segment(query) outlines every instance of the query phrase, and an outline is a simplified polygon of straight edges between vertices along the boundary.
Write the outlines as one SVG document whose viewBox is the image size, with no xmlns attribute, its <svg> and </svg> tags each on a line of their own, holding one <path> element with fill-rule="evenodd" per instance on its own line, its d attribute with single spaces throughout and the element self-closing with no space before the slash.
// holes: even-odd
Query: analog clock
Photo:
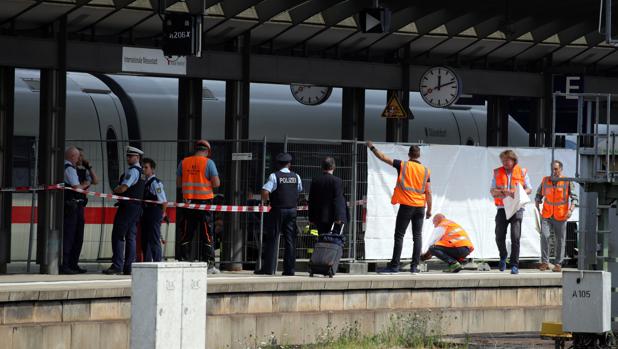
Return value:
<svg viewBox="0 0 618 349">
<path fill-rule="evenodd" d="M 462 85 L 461 81 L 455 72 L 451 69 L 446 67 L 439 66 L 430 68 L 421 76 L 419 90 L 424 101 L 428 104 L 434 107 L 446 107 L 456 102 L 460 96 L 462 91 Z"/>
<path fill-rule="evenodd" d="M 303 104 L 308 105 L 318 105 L 324 102 L 328 99 L 332 92 L 332 87 L 318 86 L 307 84 L 291 84 L 290 87 L 292 94 L 297 101 Z"/>
</svg>

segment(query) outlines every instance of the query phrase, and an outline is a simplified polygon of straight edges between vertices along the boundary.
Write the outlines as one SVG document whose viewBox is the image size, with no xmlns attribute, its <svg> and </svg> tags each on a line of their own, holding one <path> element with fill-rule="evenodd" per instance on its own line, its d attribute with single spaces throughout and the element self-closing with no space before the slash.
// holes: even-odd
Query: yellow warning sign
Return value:
<svg viewBox="0 0 618 349">
<path fill-rule="evenodd" d="M 396 94 L 393 94 L 389 100 L 384 110 L 381 115 L 382 117 L 389 118 L 407 118 L 408 116 L 400 101 Z"/>
</svg>

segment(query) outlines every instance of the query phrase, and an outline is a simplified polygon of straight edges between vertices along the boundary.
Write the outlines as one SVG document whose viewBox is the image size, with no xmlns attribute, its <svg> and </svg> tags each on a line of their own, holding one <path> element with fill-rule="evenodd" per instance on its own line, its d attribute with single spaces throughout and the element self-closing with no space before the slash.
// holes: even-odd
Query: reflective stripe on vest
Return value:
<svg viewBox="0 0 618 349">
<path fill-rule="evenodd" d="M 427 186 L 428 180 L 430 176 L 430 172 L 428 168 L 417 162 L 413 161 L 402 161 L 400 165 L 399 176 L 393 194 L 391 201 L 392 204 L 401 204 L 414 207 L 424 207 L 426 202 L 426 197 L 425 193 Z"/>
<path fill-rule="evenodd" d="M 473 245 L 468 235 L 463 228 L 456 223 L 450 220 L 444 219 L 438 226 L 445 229 L 445 233 L 441 237 L 435 244 L 435 245 L 453 248 L 464 247 L 468 247 L 471 253 L 474 249 Z"/>
<path fill-rule="evenodd" d="M 519 165 L 515 165 L 512 170 L 509 183 L 509 178 L 503 166 L 494 170 L 494 178 L 496 186 L 495 189 L 509 189 L 510 192 L 515 192 L 515 189 L 519 183 L 524 187 L 525 185 L 525 178 L 527 171 L 525 168 L 521 168 Z M 504 206 L 503 199 L 501 198 L 494 198 L 494 202 L 496 206 Z"/>
<path fill-rule="evenodd" d="M 184 159 L 181 164 L 182 168 L 182 193 L 184 199 L 203 200 L 211 199 L 214 197 L 212 187 L 211 181 L 204 175 L 208 164 L 209 159 L 207 157 L 199 156 L 191 156 Z"/>
<path fill-rule="evenodd" d="M 560 221 L 563 221 L 567 219 L 569 206 L 568 205 L 569 189 L 569 182 L 565 181 L 559 181 L 556 183 L 551 183 L 551 177 L 544 177 L 542 183 L 542 194 L 544 198 L 542 214 L 543 218 L 553 218 Z"/>
</svg>

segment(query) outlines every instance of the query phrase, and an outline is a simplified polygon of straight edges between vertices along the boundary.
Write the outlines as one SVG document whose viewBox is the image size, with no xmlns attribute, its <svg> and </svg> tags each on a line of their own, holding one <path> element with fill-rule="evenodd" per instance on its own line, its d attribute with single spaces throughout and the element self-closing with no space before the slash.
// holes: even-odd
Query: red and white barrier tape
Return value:
<svg viewBox="0 0 618 349">
<path fill-rule="evenodd" d="M 50 190 L 70 190 L 90 196 L 125 201 L 131 201 L 155 204 L 163 204 L 164 202 L 131 198 L 119 195 L 102 193 L 75 188 L 65 187 L 64 184 L 56 184 L 56 185 L 32 187 L 26 187 L 4 188 L 0 189 L 0 192 L 26 192 Z M 231 205 L 220 205 L 198 204 L 171 202 L 167 202 L 168 207 L 174 207 L 198 210 L 221 212 L 270 212 L 270 207 L 266 206 L 253 206 Z M 308 210 L 308 206 L 304 205 L 297 207 L 297 210 L 302 211 Z M 366 203 L 365 199 L 356 201 L 356 205 L 363 205 Z"/>
</svg>

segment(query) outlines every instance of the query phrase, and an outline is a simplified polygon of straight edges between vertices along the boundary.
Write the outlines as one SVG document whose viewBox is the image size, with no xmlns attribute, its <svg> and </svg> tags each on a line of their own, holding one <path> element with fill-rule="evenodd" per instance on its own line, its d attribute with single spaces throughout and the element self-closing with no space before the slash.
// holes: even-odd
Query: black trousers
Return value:
<svg viewBox="0 0 618 349">
<path fill-rule="evenodd" d="M 510 258 L 510 266 L 518 266 L 520 250 L 521 227 L 523 216 L 523 210 L 520 210 L 514 214 L 511 218 L 507 220 L 504 208 L 499 208 L 495 218 L 496 225 L 495 232 L 495 238 L 500 255 L 500 259 L 504 260 L 507 258 L 508 254 L 506 246 L 506 237 L 508 225 L 510 224 L 511 251 Z"/>
<path fill-rule="evenodd" d="M 284 238 L 284 253 L 283 274 L 294 274 L 295 270 L 297 226 L 296 227 L 297 208 L 272 208 L 266 217 L 263 240 L 262 263 L 261 271 L 265 274 L 275 274 L 277 263 L 277 247 L 281 232 Z"/>
<path fill-rule="evenodd" d="M 143 262 L 160 262 L 162 259 L 161 232 L 161 227 L 163 212 L 161 207 L 157 205 L 157 206 L 144 206 L 141 222 L 141 244 L 143 255 Z"/>
<path fill-rule="evenodd" d="M 63 234 L 63 259 L 62 264 L 63 268 L 73 269 L 77 269 L 80 254 L 82 249 L 84 236 L 84 206 L 80 204 L 76 204 L 72 205 L 65 205 L 64 211 Z"/>
<path fill-rule="evenodd" d="M 470 249 L 467 247 L 448 247 L 436 245 L 432 245 L 429 249 L 432 255 L 449 264 L 452 264 L 459 261 L 459 259 L 466 257 L 470 254 Z"/>
<path fill-rule="evenodd" d="M 415 266 L 419 265 L 422 246 L 422 229 L 425 212 L 425 207 L 415 207 L 403 205 L 400 205 L 397 215 L 395 229 L 393 255 L 389 266 L 393 268 L 399 268 L 402 249 L 403 245 L 403 240 L 408 226 L 412 221 L 413 252 L 412 259 L 412 265 Z"/>
<path fill-rule="evenodd" d="M 180 249 L 180 260 L 187 261 L 205 261 L 211 263 L 215 263 L 214 238 L 214 230 L 212 225 L 213 221 L 213 213 L 209 211 L 186 209 L 182 209 L 181 233 L 180 240 L 181 244 Z M 211 204 L 213 200 L 190 200 L 194 204 Z"/>
</svg>

